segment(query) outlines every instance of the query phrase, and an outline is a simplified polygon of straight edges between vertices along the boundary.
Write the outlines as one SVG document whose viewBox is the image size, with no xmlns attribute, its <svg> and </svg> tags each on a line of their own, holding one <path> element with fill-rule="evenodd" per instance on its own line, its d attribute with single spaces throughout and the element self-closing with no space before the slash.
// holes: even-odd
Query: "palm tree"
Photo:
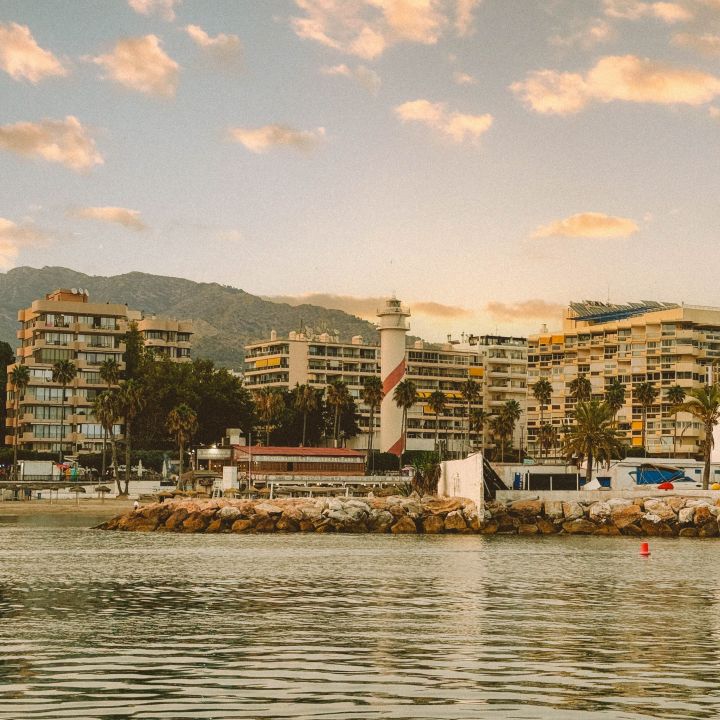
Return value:
<svg viewBox="0 0 720 720">
<path fill-rule="evenodd" d="M 618 411 L 625 405 L 626 387 L 618 378 L 614 378 L 605 390 L 605 403 L 612 409 L 614 418 L 616 418 Z"/>
<path fill-rule="evenodd" d="M 504 455 L 507 439 L 512 436 L 511 421 L 509 415 L 501 413 L 491 416 L 489 420 L 489 426 L 492 437 L 497 440 L 500 447 L 500 462 L 504 463 Z"/>
<path fill-rule="evenodd" d="M 547 378 L 540 378 L 533 386 L 533 395 L 539 404 L 540 410 L 540 428 L 544 427 L 544 408 L 550 404 L 552 395 L 552 386 L 550 382 Z M 540 447 L 541 459 L 543 447 L 541 442 Z"/>
<path fill-rule="evenodd" d="M 52 370 L 52 381 L 61 385 L 62 389 L 61 406 L 60 440 L 59 461 L 63 463 L 64 420 L 65 416 L 64 410 L 65 404 L 65 396 L 67 387 L 77 375 L 77 368 L 75 364 L 68 360 L 61 360 L 54 364 Z"/>
<path fill-rule="evenodd" d="M 411 380 L 407 379 L 399 382 L 396 386 L 393 395 L 393 400 L 398 408 L 402 408 L 402 424 L 401 428 L 402 446 L 399 455 L 399 469 L 402 470 L 402 456 L 406 446 L 407 430 L 407 417 L 408 411 L 412 406 L 416 404 L 418 398 L 416 384 Z"/>
<path fill-rule="evenodd" d="M 120 366 L 116 359 L 108 358 L 102 362 L 99 367 L 99 373 L 101 378 L 107 385 L 108 389 L 117 384 L 120 376 Z"/>
<path fill-rule="evenodd" d="M 376 376 L 372 376 L 365 380 L 361 394 L 361 399 L 369 408 L 368 437 L 367 450 L 371 465 L 371 471 L 373 468 L 373 447 L 375 414 L 384 397 L 384 391 L 382 382 L 380 378 Z"/>
<path fill-rule="evenodd" d="M 674 412 L 687 412 L 703 423 L 705 431 L 704 454 L 703 490 L 707 490 L 709 487 L 711 450 L 714 445 L 713 431 L 720 417 L 720 386 L 714 385 L 690 389 L 687 394 L 689 398 L 674 408 Z"/>
<path fill-rule="evenodd" d="M 585 402 L 591 400 L 592 390 L 592 386 L 590 380 L 584 375 L 579 375 L 569 383 L 570 397 L 577 402 Z"/>
<path fill-rule="evenodd" d="M 171 410 L 167 419 L 167 427 L 171 434 L 175 435 L 179 450 L 179 468 L 178 477 L 182 478 L 183 467 L 184 449 L 186 444 L 197 431 L 198 427 L 197 413 L 191 407 L 184 403 L 182 403 Z"/>
<path fill-rule="evenodd" d="M 256 408 L 259 417 L 263 423 L 266 435 L 266 445 L 269 446 L 270 442 L 270 433 L 284 408 L 284 401 L 281 392 L 274 388 L 264 387 L 253 398 Z"/>
<path fill-rule="evenodd" d="M 481 391 L 479 383 L 469 378 L 462 386 L 461 391 L 462 396 L 467 404 L 467 441 L 468 453 L 469 451 L 470 444 L 471 408 L 472 404 L 478 403 L 481 397 Z"/>
<path fill-rule="evenodd" d="M 445 411 L 447 402 L 445 394 L 439 390 L 435 390 L 430 395 L 428 399 L 428 405 L 435 415 L 435 452 L 439 454 L 439 415 Z"/>
<path fill-rule="evenodd" d="M 343 408 L 350 404 L 351 397 L 346 384 L 342 380 L 337 380 L 330 383 L 327 388 L 327 401 L 328 405 L 334 408 L 333 434 L 335 447 L 337 447 L 340 421 L 340 414 Z"/>
<path fill-rule="evenodd" d="M 539 427 L 537 435 L 537 440 L 542 450 L 544 450 L 547 458 L 547 451 L 556 446 L 558 435 L 557 429 L 548 423 L 545 423 Z"/>
<path fill-rule="evenodd" d="M 511 446 L 516 424 L 522 414 L 522 410 L 519 402 L 515 400 L 509 400 L 504 403 L 501 409 L 500 413 L 504 420 L 507 431 L 507 435 Z"/>
<path fill-rule="evenodd" d="M 18 450 L 20 419 L 19 416 L 20 398 L 24 393 L 30 381 L 30 374 L 28 366 L 24 365 L 16 365 L 10 373 L 10 381 L 14 388 L 15 398 L 14 425 L 13 462 L 13 477 L 16 482 L 18 478 Z"/>
<path fill-rule="evenodd" d="M 484 430 L 485 424 L 488 419 L 488 413 L 484 410 L 480 408 L 477 408 L 472 410 L 470 417 L 470 424 L 471 428 L 477 435 L 480 439 L 480 445 L 481 453 L 484 453 Z"/>
<path fill-rule="evenodd" d="M 677 429 L 677 412 L 674 408 L 678 406 L 684 402 L 686 395 L 685 389 L 679 385 L 674 385 L 667 389 L 667 401 L 672 405 L 671 412 L 675 417 L 673 435 L 673 455 L 677 454 L 676 453 Z"/>
<path fill-rule="evenodd" d="M 109 437 L 111 446 L 111 455 L 113 471 L 117 487 L 118 495 L 122 494 L 119 478 L 117 472 L 117 451 L 114 430 L 115 425 L 121 417 L 120 396 L 119 391 L 116 389 L 105 391 L 97 395 L 93 403 L 93 414 L 98 422 L 102 425 L 104 432 L 104 439 L 102 463 L 102 479 L 104 480 L 106 469 L 105 444 L 105 439 Z"/>
<path fill-rule="evenodd" d="M 564 451 L 568 457 L 576 456 L 581 463 L 584 458 L 587 462 L 586 477 L 586 484 L 592 480 L 593 465 L 594 461 L 606 463 L 609 467 L 611 459 L 620 456 L 622 445 L 619 432 L 614 426 L 614 416 L 612 408 L 604 402 L 596 400 L 578 402 L 574 415 L 575 422 L 567 431 L 564 441 Z"/>
<path fill-rule="evenodd" d="M 122 410 L 122 414 L 125 420 L 125 485 L 123 494 L 127 495 L 129 492 L 129 486 L 131 467 L 131 454 L 132 426 L 134 421 L 145 405 L 144 391 L 137 380 L 131 379 L 124 382 L 120 387 L 119 400 Z"/>
<path fill-rule="evenodd" d="M 296 387 L 295 400 L 295 408 L 303 414 L 302 446 L 305 446 L 306 440 L 307 417 L 309 413 L 317 409 L 319 405 L 319 400 L 317 391 L 308 384 L 303 384 Z"/>
<path fill-rule="evenodd" d="M 641 404 L 642 416 L 642 446 L 646 451 L 646 436 L 647 414 L 649 409 L 655 401 L 658 395 L 658 389 L 650 382 L 646 381 L 638 385 L 633 394 Z"/>
</svg>

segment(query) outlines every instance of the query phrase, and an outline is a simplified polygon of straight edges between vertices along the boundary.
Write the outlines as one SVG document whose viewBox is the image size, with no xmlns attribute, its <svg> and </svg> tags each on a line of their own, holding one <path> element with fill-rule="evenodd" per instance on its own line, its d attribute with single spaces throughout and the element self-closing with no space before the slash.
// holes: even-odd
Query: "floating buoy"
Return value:
<svg viewBox="0 0 720 720">
<path fill-rule="evenodd" d="M 640 551 L 640 555 L 645 557 L 650 555 L 649 544 L 650 543 L 644 542 L 641 543 Z"/>
</svg>

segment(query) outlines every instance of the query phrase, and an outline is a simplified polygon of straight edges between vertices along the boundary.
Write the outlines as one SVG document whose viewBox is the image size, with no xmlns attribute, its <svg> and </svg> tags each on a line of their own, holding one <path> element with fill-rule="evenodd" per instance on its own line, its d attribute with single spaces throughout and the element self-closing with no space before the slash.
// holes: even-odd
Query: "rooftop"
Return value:
<svg viewBox="0 0 720 720">
<path fill-rule="evenodd" d="M 570 308 L 576 315 L 571 319 L 596 323 L 609 322 L 628 318 L 648 313 L 679 308 L 679 304 L 654 301 L 645 301 L 638 303 L 614 304 L 597 301 L 586 301 L 580 302 L 570 302 Z"/>
</svg>

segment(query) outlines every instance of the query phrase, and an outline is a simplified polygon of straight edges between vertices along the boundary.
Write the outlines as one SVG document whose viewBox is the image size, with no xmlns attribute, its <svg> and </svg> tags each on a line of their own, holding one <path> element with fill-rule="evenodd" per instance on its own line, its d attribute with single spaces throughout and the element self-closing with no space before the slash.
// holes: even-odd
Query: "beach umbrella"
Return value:
<svg viewBox="0 0 720 720">
<path fill-rule="evenodd" d="M 94 488 L 94 491 L 100 494 L 101 496 L 101 502 L 104 502 L 104 498 L 105 494 L 111 492 L 111 489 L 107 486 L 103 485 L 99 485 Z"/>
<path fill-rule="evenodd" d="M 173 498 L 175 495 L 175 491 L 169 490 L 164 490 L 157 493 L 156 496 L 161 502 L 167 499 Z"/>
<path fill-rule="evenodd" d="M 76 504 L 79 504 L 79 493 L 86 493 L 86 489 L 82 486 L 78 484 L 75 484 L 68 486 L 76 495 Z"/>
<path fill-rule="evenodd" d="M 237 497 L 239 493 L 239 490 L 231 487 L 223 491 L 223 496 L 226 497 Z"/>
</svg>

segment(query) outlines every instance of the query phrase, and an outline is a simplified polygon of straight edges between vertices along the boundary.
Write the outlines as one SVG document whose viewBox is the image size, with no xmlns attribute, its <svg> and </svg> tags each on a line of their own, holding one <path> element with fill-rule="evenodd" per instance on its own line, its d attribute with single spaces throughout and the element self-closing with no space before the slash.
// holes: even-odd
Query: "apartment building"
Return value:
<svg viewBox="0 0 720 720">
<path fill-rule="evenodd" d="M 407 450 L 433 450 L 435 441 L 435 415 L 426 401 L 435 390 L 444 392 L 447 401 L 445 411 L 440 415 L 438 435 L 446 454 L 459 454 L 467 449 L 466 419 L 467 404 L 462 397 L 462 387 L 469 378 L 478 382 L 481 388 L 481 399 L 471 407 L 496 410 L 508 399 L 518 399 L 524 411 L 525 395 L 526 346 L 524 339 L 493 336 L 468 336 L 468 341 L 463 344 L 451 341 L 445 344 L 437 345 L 416 341 L 406 349 L 406 378 L 415 382 L 420 400 L 408 413 Z M 270 339 L 246 346 L 245 385 L 251 390 L 269 387 L 292 389 L 298 384 L 309 384 L 320 389 L 337 380 L 345 382 L 358 407 L 360 427 L 363 433 L 348 444 L 363 449 L 367 444 L 369 408 L 361 402 L 362 387 L 368 377 L 380 375 L 380 345 L 366 343 L 357 335 L 348 344 L 327 333 L 318 334 L 290 332 L 287 339 L 279 339 L 274 331 Z M 380 418 L 376 413 L 375 428 L 379 434 Z"/>
<path fill-rule="evenodd" d="M 107 387 L 100 375 L 99 367 L 107 359 L 116 360 L 122 372 L 124 368 L 123 354 L 126 348 L 123 339 L 131 323 L 136 320 L 149 346 L 156 340 L 151 333 L 157 329 L 175 334 L 163 340 L 162 349 L 168 345 L 184 352 L 177 358 L 182 360 L 189 349 L 191 331 L 185 323 L 153 317 L 146 320 L 123 304 L 90 302 L 88 291 L 76 289 L 57 289 L 18 312 L 19 329 L 16 334 L 20 344 L 16 352 L 17 363 L 28 366 L 31 380 L 19 402 L 19 417 L 15 418 L 15 389 L 9 384 L 6 402 L 8 413 L 6 444 L 13 444 L 16 421 L 20 427 L 19 444 L 23 449 L 42 452 L 60 452 L 62 420 L 63 450 L 67 455 L 78 451 L 99 452 L 102 447 L 103 429 L 91 413 L 94 398 Z M 76 376 L 65 390 L 51 378 L 53 365 L 62 360 L 70 360 L 77 368 Z M 119 424 L 115 431 L 118 436 L 122 429 Z"/>
<path fill-rule="evenodd" d="M 591 381 L 593 398 L 603 399 L 608 385 L 615 379 L 626 385 L 625 403 L 617 414 L 618 426 L 629 445 L 642 446 L 642 407 L 636 391 L 640 383 L 651 382 L 659 392 L 657 400 L 647 411 L 646 448 L 650 454 L 672 454 L 674 444 L 680 454 L 697 454 L 701 451 L 700 442 L 704 434 L 700 424 L 688 414 L 671 415 L 667 392 L 670 387 L 678 385 L 687 390 L 705 385 L 711 365 L 720 361 L 720 309 L 669 303 L 648 302 L 619 305 L 594 301 L 570 304 L 566 311 L 561 331 L 543 333 L 529 337 L 528 376 L 528 432 L 531 448 L 536 447 L 537 431 L 540 425 L 540 408 L 532 393 L 532 385 L 543 376 L 553 384 L 551 406 L 544 408 L 544 420 L 557 428 L 570 423 L 575 404 L 570 395 L 569 384 L 581 374 Z"/>
<path fill-rule="evenodd" d="M 138 330 L 142 333 L 145 349 L 158 358 L 167 358 L 179 362 L 189 362 L 191 349 L 192 325 L 191 321 L 180 321 L 170 318 L 153 315 L 145 315 L 129 310 L 129 320 L 137 323 Z"/>
</svg>

